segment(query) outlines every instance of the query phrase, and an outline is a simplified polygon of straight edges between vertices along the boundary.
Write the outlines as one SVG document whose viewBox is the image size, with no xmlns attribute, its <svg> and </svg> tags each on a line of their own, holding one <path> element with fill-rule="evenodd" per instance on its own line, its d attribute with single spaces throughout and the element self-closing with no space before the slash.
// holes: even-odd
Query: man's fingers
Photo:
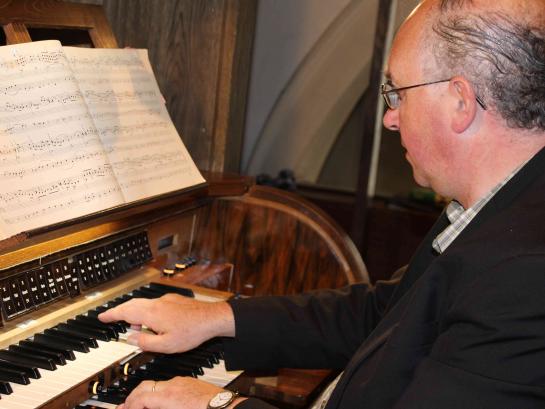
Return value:
<svg viewBox="0 0 545 409">
<path fill-rule="evenodd" d="M 142 332 L 131 334 L 127 341 L 133 345 L 137 345 L 143 350 L 153 352 L 168 352 L 168 342 L 169 341 L 165 342 L 165 336 L 160 334 L 155 334 Z M 132 339 L 129 341 L 130 337 Z"/>
<path fill-rule="evenodd" d="M 125 409 L 154 409 L 160 407 L 161 396 L 157 392 L 155 388 L 158 382 L 152 381 L 143 381 L 134 389 L 128 397 L 125 403 Z"/>
<path fill-rule="evenodd" d="M 110 309 L 98 315 L 99 319 L 104 322 L 125 321 L 129 322 L 129 323 L 138 325 L 146 323 L 146 318 L 149 312 L 151 300 L 143 299 L 134 299 Z"/>
<path fill-rule="evenodd" d="M 160 409 L 164 398 L 159 394 L 151 392 L 144 392 L 135 396 L 129 401 L 128 398 L 125 404 L 125 409 Z"/>
</svg>

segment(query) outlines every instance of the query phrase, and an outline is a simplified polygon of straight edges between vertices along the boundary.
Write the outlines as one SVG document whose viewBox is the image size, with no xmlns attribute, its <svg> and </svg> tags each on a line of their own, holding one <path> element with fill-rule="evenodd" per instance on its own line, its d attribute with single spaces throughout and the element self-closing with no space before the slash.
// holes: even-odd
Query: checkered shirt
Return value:
<svg viewBox="0 0 545 409">
<path fill-rule="evenodd" d="M 451 224 L 438 235 L 437 235 L 432 244 L 434 250 L 440 254 L 444 252 L 447 248 L 469 224 L 478 213 L 495 195 L 520 169 L 524 166 L 525 162 L 508 175 L 503 181 L 498 184 L 487 194 L 472 206 L 466 210 L 458 201 L 452 200 L 448 205 L 446 209 L 446 215 Z"/>
</svg>

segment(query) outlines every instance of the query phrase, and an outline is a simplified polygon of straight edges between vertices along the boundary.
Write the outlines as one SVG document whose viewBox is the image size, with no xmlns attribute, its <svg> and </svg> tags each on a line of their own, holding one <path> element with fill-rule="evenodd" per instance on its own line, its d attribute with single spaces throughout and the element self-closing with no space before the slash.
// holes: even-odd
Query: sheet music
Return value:
<svg viewBox="0 0 545 409">
<path fill-rule="evenodd" d="M 147 50 L 125 49 L 84 49 L 64 46 L 64 49 L 100 136 L 102 143 L 126 202 L 133 201 L 203 183 L 204 181 L 182 142 L 167 112 L 148 59 Z"/>
<path fill-rule="evenodd" d="M 89 114 L 81 92 L 70 68 L 60 43 L 56 41 L 46 41 L 0 47 L 0 238 L 5 238 L 23 231 L 69 219 L 121 204 L 123 198 L 101 143 L 98 132 Z"/>
</svg>

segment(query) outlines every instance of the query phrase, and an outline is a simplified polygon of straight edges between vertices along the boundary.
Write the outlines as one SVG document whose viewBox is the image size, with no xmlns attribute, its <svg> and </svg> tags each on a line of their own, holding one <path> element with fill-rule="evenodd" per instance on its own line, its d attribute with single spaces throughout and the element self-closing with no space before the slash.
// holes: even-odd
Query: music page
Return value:
<svg viewBox="0 0 545 409">
<path fill-rule="evenodd" d="M 58 41 L 46 41 L 0 47 L 0 240 L 24 231 L 66 220 L 121 204 L 123 199 L 98 133 L 62 48 Z"/>
<path fill-rule="evenodd" d="M 147 50 L 127 49 L 83 49 L 65 46 L 64 49 L 100 136 L 104 148 L 122 191 L 126 202 L 134 201 L 200 184 L 205 182 L 187 151 L 172 122 L 167 111 L 148 59 Z"/>
</svg>

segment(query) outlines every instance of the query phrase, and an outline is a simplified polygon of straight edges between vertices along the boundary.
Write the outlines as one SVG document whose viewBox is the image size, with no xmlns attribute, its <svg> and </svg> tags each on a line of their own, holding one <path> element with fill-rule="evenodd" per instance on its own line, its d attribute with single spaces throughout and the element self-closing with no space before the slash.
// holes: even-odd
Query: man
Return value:
<svg viewBox="0 0 545 409">
<path fill-rule="evenodd" d="M 378 284 L 373 288 L 362 285 L 292 297 L 267 297 L 213 304 L 205 304 L 170 295 L 156 301 L 135 300 L 102 314 L 102 321 L 124 320 L 151 327 L 158 335 L 140 334 L 131 339 L 145 350 L 171 352 L 187 350 L 214 336 L 225 336 L 226 363 L 232 368 L 303 367 L 331 367 L 344 369 L 331 394 L 318 403 L 327 408 L 424 408 L 428 409 L 475 408 L 527 409 L 545 407 L 545 176 L 545 15 L 544 0 L 425 0 L 400 28 L 393 45 L 386 72 L 388 82 L 381 88 L 389 108 L 383 119 L 386 128 L 399 130 L 416 182 L 454 200 L 424 240 L 401 279 Z M 144 382 L 126 399 L 125 408 L 204 408 L 220 389 L 189 378 L 177 378 L 162 383 Z M 271 407 L 262 401 L 238 397 L 228 405 L 238 409 Z"/>
</svg>

